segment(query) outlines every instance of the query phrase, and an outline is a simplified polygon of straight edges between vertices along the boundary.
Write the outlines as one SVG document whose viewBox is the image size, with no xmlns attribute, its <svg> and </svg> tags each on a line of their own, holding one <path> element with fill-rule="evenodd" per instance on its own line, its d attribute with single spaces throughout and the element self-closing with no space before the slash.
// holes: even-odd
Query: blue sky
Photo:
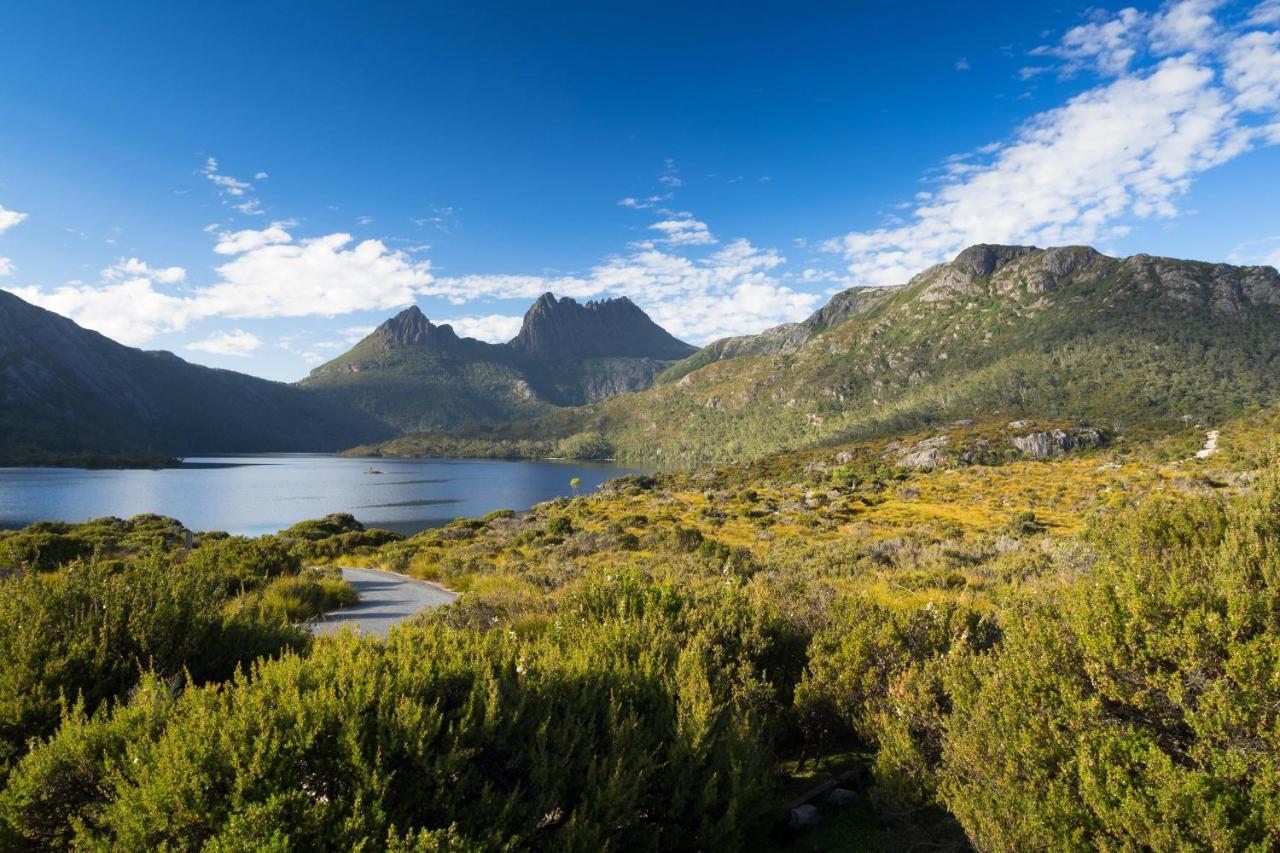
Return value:
<svg viewBox="0 0 1280 853">
<path fill-rule="evenodd" d="M 194 361 L 280 379 L 297 379 L 397 310 L 415 301 L 431 318 L 492 341 L 511 337 L 526 306 L 544 289 L 585 299 L 626 293 L 672 331 L 695 343 L 801 318 L 845 286 L 901 281 L 972 242 L 1089 243 L 1118 255 L 1140 252 L 1246 263 L 1280 264 L 1280 2 L 1179 1 L 1128 6 L 1051 3 L 392 3 L 12 4 L 0 29 L 0 286 L 132 345 L 171 350 Z"/>
</svg>

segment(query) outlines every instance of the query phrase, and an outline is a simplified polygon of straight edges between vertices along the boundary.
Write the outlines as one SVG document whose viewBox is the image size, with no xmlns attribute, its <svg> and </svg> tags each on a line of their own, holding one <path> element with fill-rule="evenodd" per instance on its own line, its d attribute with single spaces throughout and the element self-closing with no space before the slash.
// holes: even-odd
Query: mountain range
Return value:
<svg viewBox="0 0 1280 853">
<path fill-rule="evenodd" d="M 352 407 L 399 431 L 446 431 L 492 425 L 546 414 L 558 407 L 578 405 L 648 388 L 660 373 L 697 350 L 667 333 L 626 297 L 583 303 L 546 293 L 527 310 L 519 334 L 508 343 L 493 344 L 458 336 L 450 325 L 433 325 L 415 305 L 385 322 L 345 354 L 313 370 L 300 386 L 340 405 Z"/>
<path fill-rule="evenodd" d="M 961 418 L 1027 416 L 1089 422 L 1118 428 L 1212 422 L 1280 396 L 1280 275 L 1272 267 L 1245 267 L 1138 255 L 1118 259 L 1081 246 L 1052 248 L 976 245 L 894 287 L 851 287 L 806 320 L 697 349 L 672 337 L 626 297 L 582 304 L 546 293 L 531 306 L 515 339 L 498 345 L 458 336 L 449 325 L 434 325 L 414 306 L 387 320 L 353 348 L 292 386 L 187 364 L 171 354 L 133 350 L 0 292 L 0 450 L 30 447 L 52 450 L 329 450 L 410 433 L 466 435 L 473 441 L 533 440 L 543 446 L 583 433 L 597 434 L 627 461 L 677 465 L 750 458 L 781 449 L 901 431 Z"/>
<path fill-rule="evenodd" d="M 191 364 L 168 352 L 149 352 L 127 347 L 0 290 L 0 454 L 160 451 L 166 453 L 276 451 L 332 451 L 414 430 L 491 426 L 516 418 L 541 416 L 557 408 L 647 388 L 658 374 L 697 349 L 672 337 L 626 297 L 582 304 L 546 293 L 531 306 L 517 338 L 500 345 L 458 336 L 449 325 L 434 325 L 414 306 L 389 319 L 348 352 L 313 371 L 305 381 L 290 385 Z"/>
</svg>

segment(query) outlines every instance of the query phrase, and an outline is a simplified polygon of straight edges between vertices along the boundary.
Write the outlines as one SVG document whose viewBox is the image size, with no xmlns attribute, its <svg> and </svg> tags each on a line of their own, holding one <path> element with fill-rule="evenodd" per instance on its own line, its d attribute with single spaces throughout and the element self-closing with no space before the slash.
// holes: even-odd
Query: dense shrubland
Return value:
<svg viewBox="0 0 1280 853">
<path fill-rule="evenodd" d="M 303 567 L 303 556 L 330 541 L 352 543 L 354 520 L 340 517 L 309 523 L 308 531 L 327 526 L 329 536 L 301 540 L 283 536 L 250 539 L 218 533 L 190 535 L 174 520 L 154 515 L 128 519 L 99 519 L 83 524 L 44 523 L 0 535 L 0 569 L 9 573 L 0 582 L 0 724 L 0 774 L 25 751 L 30 738 L 50 735 L 70 706 L 88 713 L 131 692 L 145 674 L 173 683 L 221 681 L 257 658 L 305 648 L 309 637 L 294 624 L 354 601 L 355 590 L 334 571 Z M 382 542 L 388 534 L 369 532 Z"/>
<path fill-rule="evenodd" d="M 833 814 L 825 838 L 839 849 L 976 846 L 983 850 L 1180 848 L 1271 849 L 1280 835 L 1280 469 L 1242 444 L 1266 434 L 1253 420 L 1225 434 L 1221 460 L 1156 463 L 1180 452 L 1179 435 L 1043 462 L 1008 461 L 928 472 L 896 469 L 882 448 L 813 451 L 695 473 L 621 478 L 590 497 L 544 503 L 522 517 L 504 510 L 400 540 L 334 517 L 256 540 L 199 536 L 190 555 L 163 552 L 174 544 L 98 544 L 98 555 L 4 581 L 2 639 L 15 650 L 0 681 L 10 769 L 0 804 L 0 846 L 198 849 L 370 849 L 736 849 L 787 844 L 769 829 L 797 781 L 861 759 L 870 770 L 858 810 Z M 305 578 L 305 565 L 350 552 L 361 560 L 443 582 L 463 595 L 379 642 L 344 636 L 307 642 L 289 627 L 270 591 Z"/>
</svg>

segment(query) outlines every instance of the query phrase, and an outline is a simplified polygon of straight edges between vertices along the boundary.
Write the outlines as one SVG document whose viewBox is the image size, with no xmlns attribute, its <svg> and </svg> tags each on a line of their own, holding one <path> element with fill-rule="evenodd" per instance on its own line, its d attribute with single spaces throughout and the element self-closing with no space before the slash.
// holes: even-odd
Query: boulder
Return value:
<svg viewBox="0 0 1280 853">
<path fill-rule="evenodd" d="M 826 802 L 830 805 L 840 807 L 848 805 L 856 800 L 858 796 L 855 792 L 846 788 L 836 787 L 829 792 L 826 798 Z"/>
<path fill-rule="evenodd" d="M 816 806 L 809 804 L 804 804 L 791 809 L 788 815 L 788 824 L 791 828 L 803 830 L 815 827 L 821 822 L 821 814 Z"/>
<path fill-rule="evenodd" d="M 950 444 L 950 437 L 945 434 L 920 441 L 908 447 L 896 449 L 898 453 L 895 462 L 899 467 L 917 469 L 931 469 L 937 467 L 941 459 L 940 449 Z"/>
</svg>

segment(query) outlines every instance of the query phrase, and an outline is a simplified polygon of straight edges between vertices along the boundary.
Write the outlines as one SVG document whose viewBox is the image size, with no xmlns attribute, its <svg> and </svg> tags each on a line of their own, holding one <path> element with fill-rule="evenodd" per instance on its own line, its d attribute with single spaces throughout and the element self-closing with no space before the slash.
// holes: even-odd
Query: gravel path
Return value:
<svg viewBox="0 0 1280 853">
<path fill-rule="evenodd" d="M 354 628 L 365 634 L 386 637 L 392 627 L 420 612 L 452 602 L 458 595 L 435 585 L 388 572 L 366 569 L 342 568 L 343 577 L 359 590 L 360 600 L 353 606 L 329 613 L 310 624 L 311 631 L 318 635 L 334 634 L 346 627 Z"/>
</svg>

